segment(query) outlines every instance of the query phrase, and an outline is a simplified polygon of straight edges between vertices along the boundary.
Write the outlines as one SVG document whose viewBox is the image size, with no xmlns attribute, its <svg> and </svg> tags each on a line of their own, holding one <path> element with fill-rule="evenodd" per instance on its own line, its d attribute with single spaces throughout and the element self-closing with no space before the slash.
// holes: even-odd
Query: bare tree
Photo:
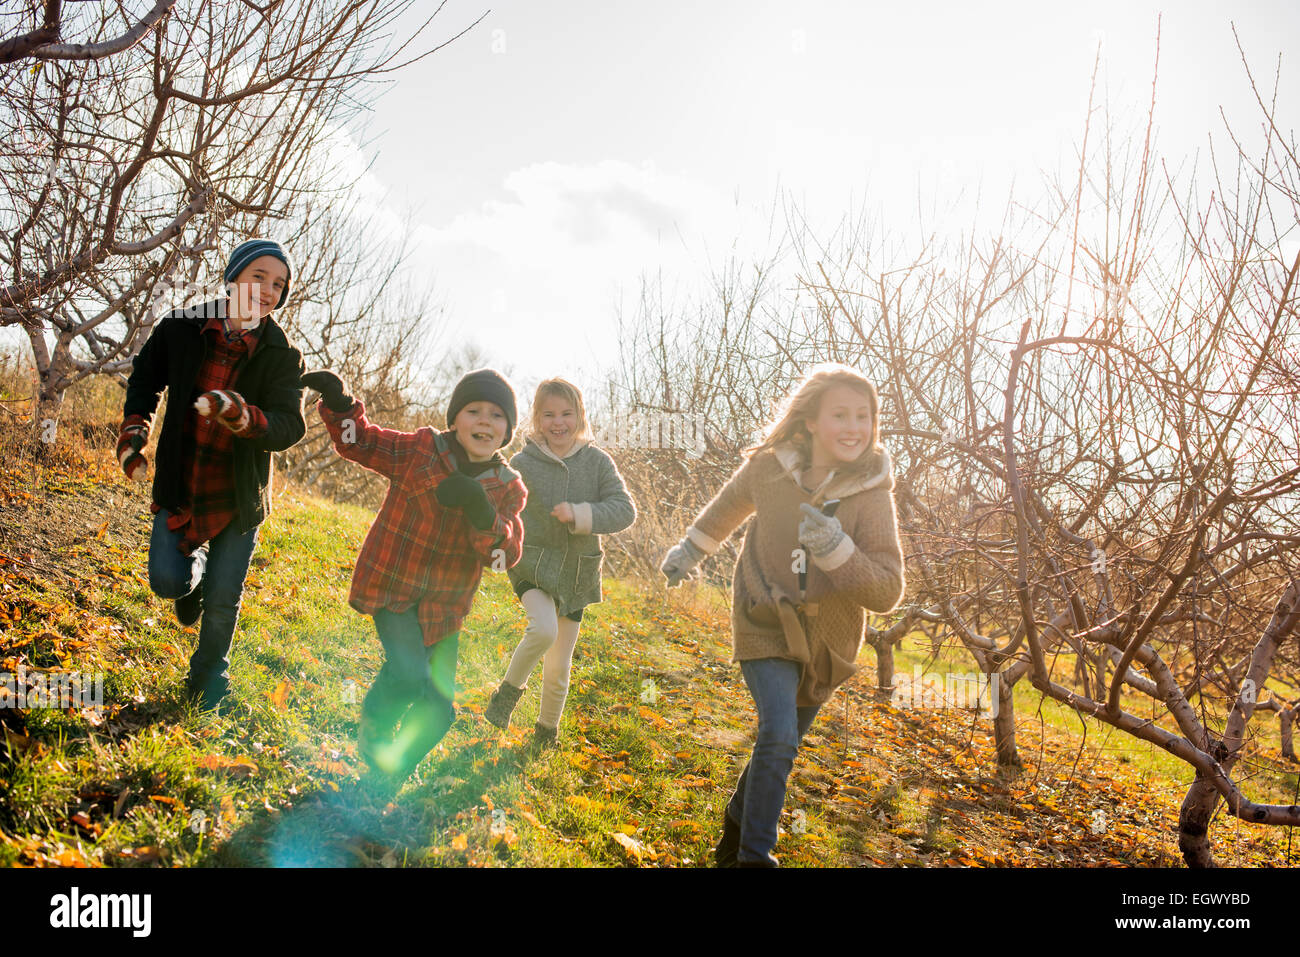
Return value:
<svg viewBox="0 0 1300 957">
<path fill-rule="evenodd" d="M 1300 215 L 1300 149 L 1275 123 L 1277 95 L 1259 97 L 1264 119 L 1259 143 L 1233 138 L 1228 162 L 1211 146 L 1212 183 L 1168 168 L 1154 150 L 1154 88 L 1145 128 L 1125 135 L 1104 104 L 1091 104 L 1076 169 L 1032 207 L 1009 203 L 999 225 L 954 237 L 889 238 L 863 216 L 849 216 L 824 237 L 790 213 L 790 244 L 798 259 L 799 285 L 793 296 L 778 288 L 747 310 L 743 337 L 727 335 L 719 324 L 642 321 L 626 350 L 637 369 L 623 377 L 651 395 L 694 382 L 682 395 L 707 395 L 722 366 L 741 369 L 740 406 L 765 390 L 783 391 L 807 364 L 830 359 L 857 367 L 881 385 L 883 430 L 894 456 L 909 583 L 908 601 L 890 620 L 870 623 L 881 695 L 892 690 L 894 644 L 922 625 L 967 652 L 999 695 L 993 728 L 999 765 L 1019 766 L 1013 693 L 1024 677 L 1041 695 L 1183 759 L 1196 775 L 1181 809 L 1179 842 L 1189 866 L 1212 864 L 1207 828 L 1218 809 L 1258 824 L 1294 825 L 1300 814 L 1258 739 L 1257 710 L 1277 712 L 1288 759 L 1297 669 L 1300 497 L 1296 283 L 1300 258 L 1291 237 Z M 651 501 L 689 499 L 701 470 L 680 459 L 690 475 L 681 494 L 666 482 L 646 484 Z M 728 423 L 743 435 L 742 415 Z"/>
<path fill-rule="evenodd" d="M 350 184 L 321 148 L 373 97 L 373 81 L 428 53 L 407 54 L 414 37 L 395 44 L 389 35 L 395 20 L 411 7 L 411 0 L 272 0 L 266 3 L 159 2 L 142 17 L 131 16 L 120 2 L 81 3 L 72 14 L 59 2 L 46 2 L 43 12 L 0 13 L 5 40 L 0 47 L 0 177 L 8 198 L 0 212 L 5 241 L 0 242 L 0 325 L 20 325 L 30 342 L 39 375 L 37 420 L 56 417 L 67 387 L 90 374 L 124 374 L 151 328 L 161 290 L 219 272 L 221 248 L 291 218 L 307 196 L 338 194 Z M 419 37 L 440 5 L 415 33 Z"/>
<path fill-rule="evenodd" d="M 429 282 L 412 280 L 409 224 L 389 235 L 355 193 L 340 203 L 325 196 L 309 200 L 293 246 L 304 250 L 296 283 L 304 289 L 286 318 L 286 329 L 303 350 L 307 368 L 329 368 L 341 376 L 354 394 L 364 399 L 368 415 L 388 428 L 413 429 L 429 423 L 429 376 L 420 373 L 445 329 L 446 316 Z M 336 456 L 320 417 L 308 414 L 308 434 L 302 442 L 281 454 L 278 463 L 286 478 L 332 498 L 378 507 L 386 484 L 376 475 Z"/>
<path fill-rule="evenodd" d="M 1297 333 L 1295 298 L 1300 255 L 1282 256 L 1285 238 L 1298 216 L 1296 151 L 1267 114 L 1262 159 L 1238 144 L 1239 168 L 1231 178 L 1216 175 L 1212 194 L 1176 178 L 1155 160 L 1149 121 L 1142 148 L 1125 161 L 1108 124 L 1099 147 L 1081 150 L 1078 178 L 1030 216 L 1041 229 L 1004 232 L 986 245 L 970 240 L 956 254 L 930 248 L 905 261 L 818 268 L 808 285 L 836 318 L 817 333 L 850 359 L 882 370 L 900 448 L 900 510 L 910 544 L 908 565 L 924 615 L 942 620 L 983 669 L 1000 668 L 1003 694 L 1023 674 L 1047 697 L 1159 747 L 1187 762 L 1197 773 L 1180 816 L 1180 847 L 1191 866 L 1212 863 L 1206 828 L 1221 798 L 1234 815 L 1258 823 L 1293 824 L 1300 815 L 1292 804 L 1249 800 L 1233 770 L 1241 762 L 1267 794 L 1269 785 L 1247 731 L 1260 698 L 1296 666 L 1277 657 L 1297 626 L 1296 513 L 1300 492 L 1292 353 Z M 1009 712 L 999 711 L 995 732 L 1000 763 L 1017 763 Z M 1265 703 L 1290 725 L 1291 706 L 1272 697 Z"/>
</svg>

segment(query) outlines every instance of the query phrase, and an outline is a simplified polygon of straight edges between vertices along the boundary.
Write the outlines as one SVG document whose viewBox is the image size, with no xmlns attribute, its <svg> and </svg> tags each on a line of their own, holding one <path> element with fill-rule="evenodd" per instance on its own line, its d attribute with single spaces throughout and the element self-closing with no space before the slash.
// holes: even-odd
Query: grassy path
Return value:
<svg viewBox="0 0 1300 957">
<path fill-rule="evenodd" d="M 480 713 L 524 625 L 505 575 L 487 575 L 461 640 L 457 721 L 443 742 L 396 796 L 377 794 L 364 783 L 354 741 L 359 702 L 382 660 L 372 624 L 344 604 L 353 560 L 370 521 L 363 511 L 285 492 L 262 533 L 235 642 L 232 673 L 235 706 L 226 717 L 195 715 L 181 704 L 180 689 L 194 637 L 145 585 L 147 498 L 108 475 L 5 472 L 0 500 L 0 668 L 105 674 L 104 711 L 0 710 L 0 865 L 696 866 L 708 863 L 723 805 L 752 741 L 752 706 L 730 658 L 725 608 L 715 601 L 613 581 L 584 621 L 559 749 L 534 758 L 528 750 L 540 676 L 535 676 L 506 735 L 484 722 Z M 960 711 L 898 709 L 869 700 L 870 667 L 817 718 L 792 778 L 778 854 L 786 865 L 1168 865 L 1178 863 L 1173 831 L 1183 786 L 1174 772 L 1137 758 L 1095 763 L 1074 735 L 1022 708 L 1023 774 L 1005 780 L 994 773 L 990 724 Z M 1224 823 L 1217 844 L 1228 863 L 1285 864 L 1286 831 Z M 905 679 L 918 652 L 906 650 L 899 669 Z"/>
</svg>

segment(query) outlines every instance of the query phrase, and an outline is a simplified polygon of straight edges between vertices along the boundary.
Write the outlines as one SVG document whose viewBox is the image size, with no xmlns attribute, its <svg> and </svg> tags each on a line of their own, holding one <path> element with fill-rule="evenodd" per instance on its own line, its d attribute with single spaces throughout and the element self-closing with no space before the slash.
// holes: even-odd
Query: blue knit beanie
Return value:
<svg viewBox="0 0 1300 957">
<path fill-rule="evenodd" d="M 268 255 L 273 256 L 283 262 L 287 272 L 285 284 L 276 308 L 282 307 L 288 298 L 293 267 L 283 247 L 275 240 L 255 238 L 243 242 L 234 249 L 223 274 L 225 282 L 232 283 L 246 267 L 257 258 Z"/>
</svg>

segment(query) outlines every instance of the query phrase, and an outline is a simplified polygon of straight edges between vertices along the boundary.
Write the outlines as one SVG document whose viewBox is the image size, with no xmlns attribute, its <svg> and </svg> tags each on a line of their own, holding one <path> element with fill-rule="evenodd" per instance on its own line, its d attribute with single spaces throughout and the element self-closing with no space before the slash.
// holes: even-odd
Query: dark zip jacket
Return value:
<svg viewBox="0 0 1300 957">
<path fill-rule="evenodd" d="M 181 468 L 183 443 L 194 443 L 194 435 L 186 429 L 187 414 L 198 397 L 195 383 L 209 346 L 201 330 L 217 308 L 224 315 L 225 299 L 171 312 L 160 320 L 137 356 L 127 386 L 124 415 L 154 416 L 162 389 L 167 388 L 169 396 L 157 445 L 153 497 L 155 504 L 174 513 L 187 503 L 186 479 Z M 240 361 L 232 388 L 267 416 L 266 434 L 256 438 L 235 438 L 233 449 L 238 531 L 241 535 L 264 521 L 271 512 L 270 494 L 272 470 L 271 453 L 288 449 L 303 438 L 305 431 L 300 380 L 305 367 L 301 353 L 290 344 L 282 329 L 268 316 L 254 353 Z"/>
</svg>

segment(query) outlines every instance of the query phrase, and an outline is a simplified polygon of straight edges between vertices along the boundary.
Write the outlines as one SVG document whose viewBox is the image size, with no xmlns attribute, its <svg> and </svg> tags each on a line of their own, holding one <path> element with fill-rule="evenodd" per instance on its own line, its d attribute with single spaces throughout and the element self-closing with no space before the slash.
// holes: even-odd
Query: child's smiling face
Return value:
<svg viewBox="0 0 1300 957">
<path fill-rule="evenodd" d="M 806 420 L 807 427 L 812 436 L 812 466 L 817 467 L 832 467 L 855 460 L 867 449 L 871 441 L 873 423 L 869 395 L 846 384 L 836 384 L 827 389 L 822 397 L 817 416 Z"/>
<path fill-rule="evenodd" d="M 245 328 L 251 328 L 257 325 L 277 306 L 288 279 L 288 267 L 278 258 L 271 255 L 263 255 L 253 260 L 235 277 L 229 298 L 230 302 L 229 315 L 236 325 Z"/>
<path fill-rule="evenodd" d="M 567 451 L 574 441 L 577 428 L 577 414 L 572 404 L 560 396 L 548 395 L 542 401 L 539 408 L 539 416 L 542 434 L 546 442 L 553 451 L 560 452 Z"/>
<path fill-rule="evenodd" d="M 501 407 L 491 401 L 482 400 L 468 403 L 457 414 L 452 424 L 456 437 L 471 459 L 476 462 L 487 461 L 503 444 L 507 426 L 507 418 Z"/>
</svg>

